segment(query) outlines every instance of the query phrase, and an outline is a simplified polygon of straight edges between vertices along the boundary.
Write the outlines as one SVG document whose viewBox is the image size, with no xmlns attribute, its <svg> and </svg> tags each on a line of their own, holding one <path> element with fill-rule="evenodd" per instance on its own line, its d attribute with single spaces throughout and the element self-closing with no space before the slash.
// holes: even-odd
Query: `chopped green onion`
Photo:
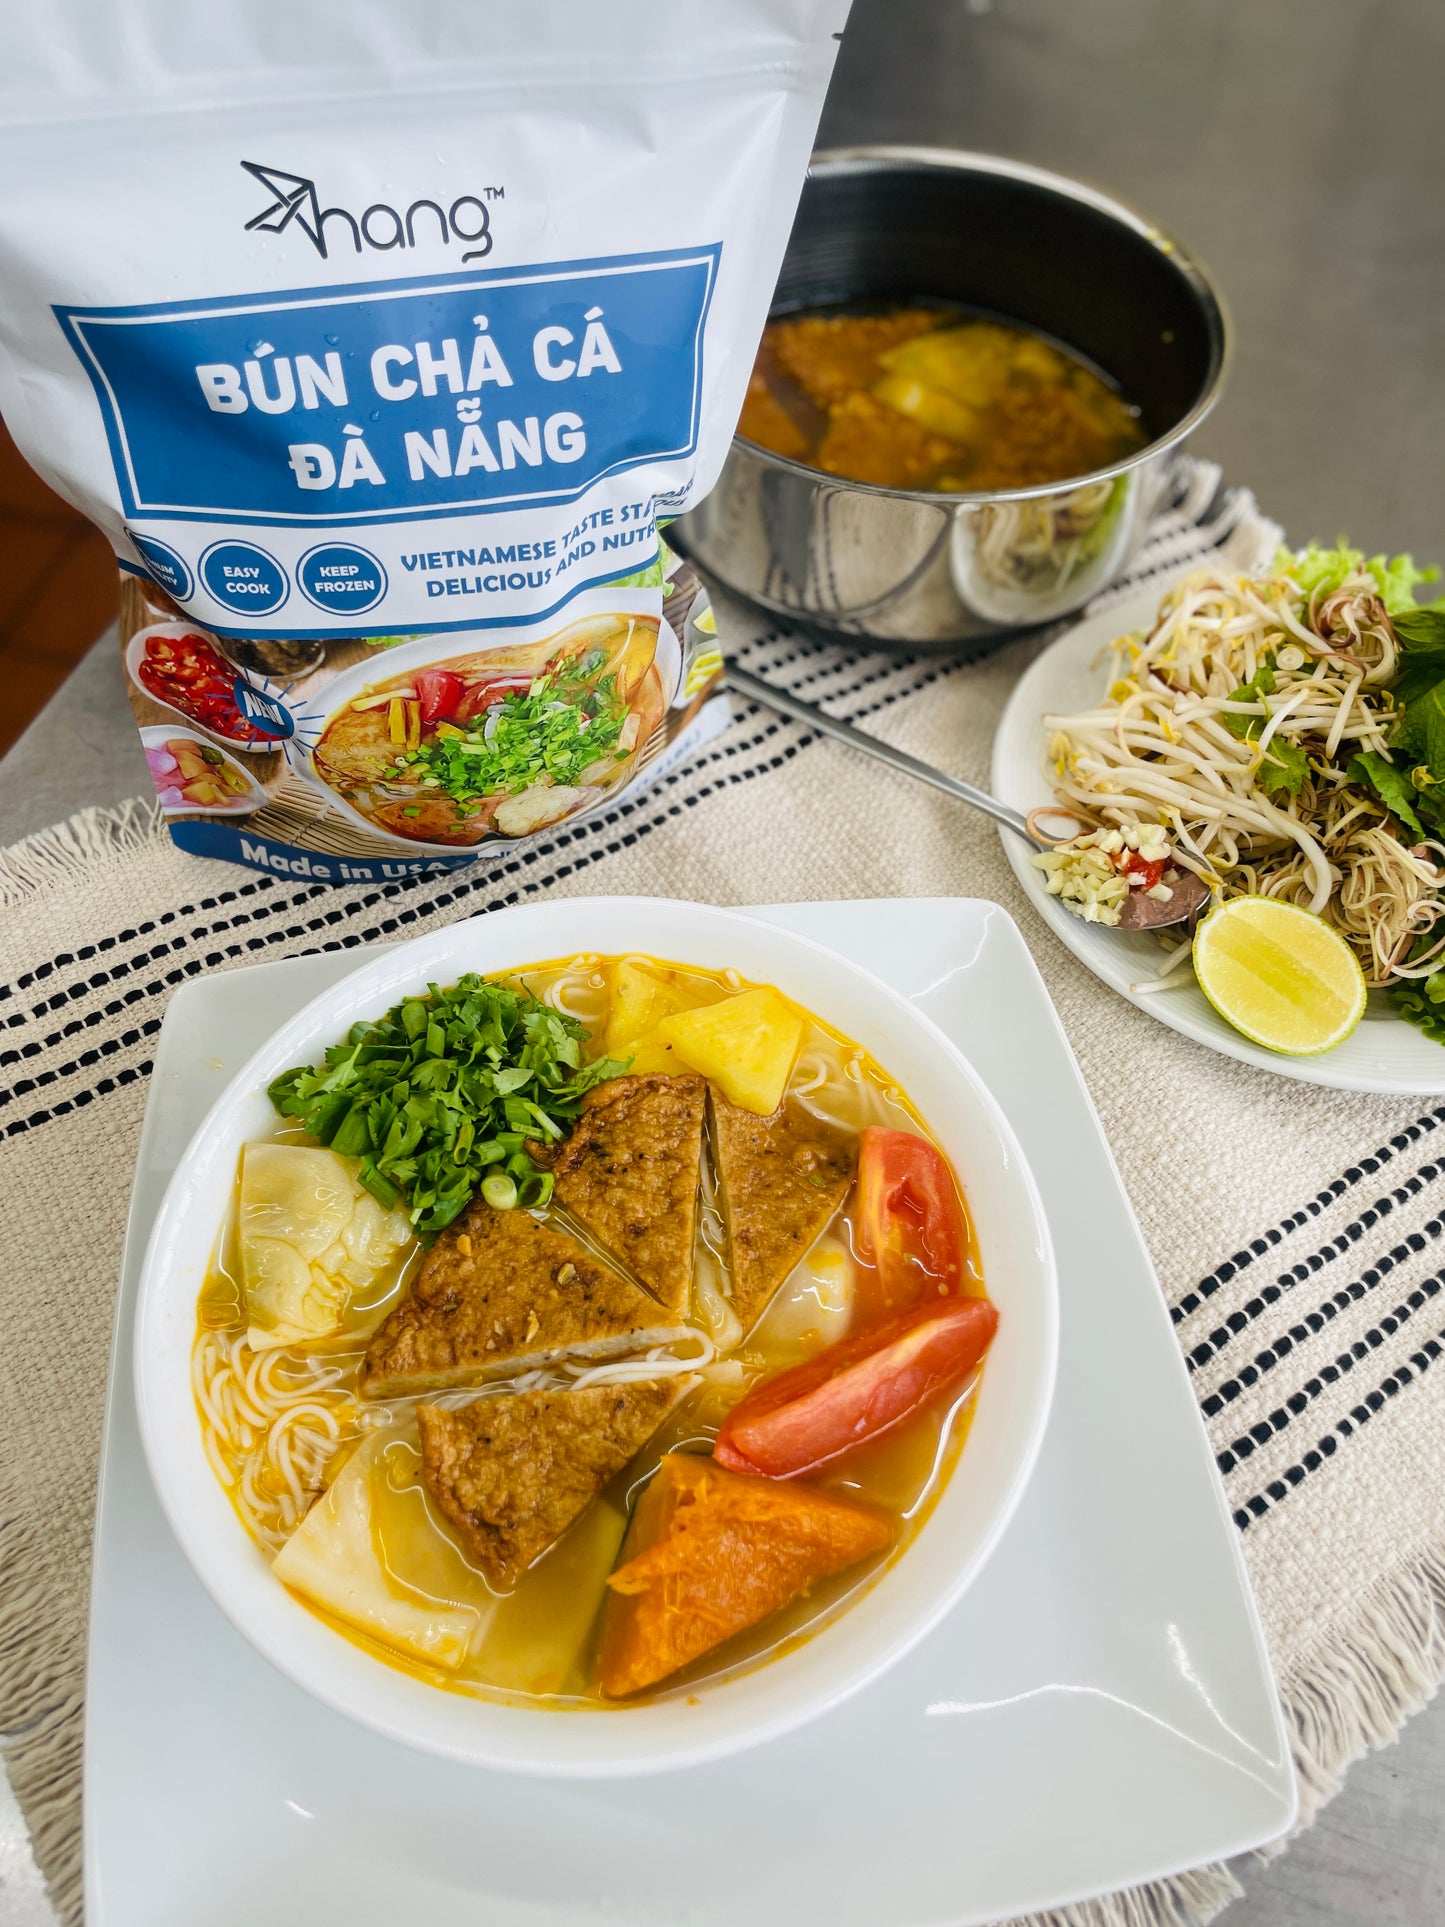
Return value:
<svg viewBox="0 0 1445 1927">
<path fill-rule="evenodd" d="M 499 1210 L 510 1210 L 517 1206 L 520 1194 L 517 1183 L 504 1172 L 492 1172 L 482 1180 L 481 1188 L 482 1196 L 488 1204 Z"/>
<path fill-rule="evenodd" d="M 447 795 L 464 815 L 492 796 L 517 794 L 540 782 L 560 786 L 575 785 L 582 773 L 602 761 L 627 759 L 617 745 L 629 711 L 616 686 L 615 674 L 598 675 L 605 663 L 605 652 L 594 649 L 580 660 L 535 678 L 527 692 L 514 691 L 465 724 L 397 756 L 390 775 L 407 776 Z"/>
<path fill-rule="evenodd" d="M 550 1201 L 555 1185 L 555 1178 L 551 1172 L 533 1171 L 521 1179 L 516 1185 L 517 1202 L 525 1209 L 539 1209 Z M 485 1184 L 494 1181 L 490 1178 L 484 1182 L 483 1190 L 485 1196 Z"/>
</svg>

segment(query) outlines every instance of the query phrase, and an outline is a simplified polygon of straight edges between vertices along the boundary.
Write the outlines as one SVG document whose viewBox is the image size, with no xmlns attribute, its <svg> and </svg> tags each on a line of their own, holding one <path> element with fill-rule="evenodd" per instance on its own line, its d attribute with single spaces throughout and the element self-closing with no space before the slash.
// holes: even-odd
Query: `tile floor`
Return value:
<svg viewBox="0 0 1445 1927">
<path fill-rule="evenodd" d="M 5 697 L 0 706 L 0 754 L 17 738 L 114 618 L 118 607 L 117 571 L 109 544 L 87 519 L 52 492 L 25 461 L 0 423 L 0 670 Z"/>
</svg>

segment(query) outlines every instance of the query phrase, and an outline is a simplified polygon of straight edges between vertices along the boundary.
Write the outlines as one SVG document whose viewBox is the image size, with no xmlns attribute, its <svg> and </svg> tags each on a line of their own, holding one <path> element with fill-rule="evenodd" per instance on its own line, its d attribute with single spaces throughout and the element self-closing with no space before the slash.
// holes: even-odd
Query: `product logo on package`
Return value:
<svg viewBox="0 0 1445 1927">
<path fill-rule="evenodd" d="M 446 205 L 430 198 L 418 198 L 401 211 L 387 203 L 375 202 L 358 215 L 340 206 L 322 207 L 315 183 L 310 178 L 243 159 L 240 164 L 272 197 L 265 207 L 244 224 L 247 232 L 281 233 L 293 226 L 305 234 L 323 258 L 330 258 L 329 247 L 334 244 L 344 250 L 347 241 L 358 255 L 366 248 L 382 252 L 413 247 L 437 238 L 443 245 L 464 244 L 463 263 L 487 256 L 492 246 L 488 203 L 504 199 L 504 188 L 493 185 L 483 187 L 479 194 L 463 193 Z"/>
</svg>

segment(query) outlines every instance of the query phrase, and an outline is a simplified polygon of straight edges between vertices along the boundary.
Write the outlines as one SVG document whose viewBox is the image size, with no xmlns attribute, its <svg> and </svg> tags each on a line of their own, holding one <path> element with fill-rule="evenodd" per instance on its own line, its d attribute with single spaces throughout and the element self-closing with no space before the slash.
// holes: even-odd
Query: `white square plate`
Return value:
<svg viewBox="0 0 1445 1927">
<path fill-rule="evenodd" d="M 718 1763 L 653 1779 L 545 1782 L 457 1766 L 403 1749 L 329 1712 L 274 1671 L 232 1630 L 191 1573 L 163 1520 L 142 1459 L 131 1387 L 130 1340 L 139 1261 L 173 1162 L 229 1076 L 284 1018 L 357 965 L 356 955 L 308 956 L 188 984 L 172 997 L 159 1043 L 126 1241 L 106 1418 L 95 1548 L 85 1753 L 86 1919 L 94 1927 L 254 1927 L 257 1920 L 376 1927 L 424 1918 L 430 1927 L 662 1927 L 798 1927 L 957 1927 L 1073 1900 L 1235 1853 L 1283 1833 L 1296 1811 L 1287 1743 L 1237 1540 L 1159 1288 L 1085 1089 L 1018 928 L 992 903 L 945 899 L 785 906 L 759 912 L 844 952 L 910 994 L 972 1060 L 1016 1128 L 1048 1207 L 1060 1264 L 1061 1344 L 1056 1403 L 1033 1483 L 991 1563 L 954 1613 L 885 1679 L 791 1737 Z"/>
</svg>

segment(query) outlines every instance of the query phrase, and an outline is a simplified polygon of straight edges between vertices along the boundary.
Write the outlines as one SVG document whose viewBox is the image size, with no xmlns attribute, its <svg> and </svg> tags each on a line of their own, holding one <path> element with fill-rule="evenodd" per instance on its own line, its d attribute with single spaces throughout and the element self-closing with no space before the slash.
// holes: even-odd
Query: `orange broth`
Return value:
<svg viewBox="0 0 1445 1927">
<path fill-rule="evenodd" d="M 774 317 L 765 328 L 739 422 L 740 435 L 775 453 L 845 479 L 887 488 L 950 493 L 994 491 L 1059 483 L 1108 467 L 1141 449 L 1148 439 L 1138 412 L 1078 355 L 1026 328 L 946 306 L 919 302 L 891 307 L 820 309 Z"/>
<path fill-rule="evenodd" d="M 316 1488 L 333 1478 L 359 1439 L 381 1435 L 370 1477 L 373 1541 L 391 1585 L 406 1599 L 475 1611 L 479 1631 L 455 1671 L 394 1648 L 297 1593 L 292 1595 L 340 1634 L 385 1662 L 448 1690 L 546 1705 L 603 1707 L 595 1677 L 599 1618 L 638 1496 L 667 1450 L 708 1450 L 725 1415 L 750 1387 L 848 1335 L 847 1314 L 827 1308 L 840 1277 L 852 1277 L 854 1298 L 868 1281 L 855 1249 L 852 1191 L 832 1223 L 786 1281 L 753 1330 L 702 1378 L 646 1446 L 506 1594 L 496 1594 L 466 1556 L 422 1484 L 414 1399 L 362 1401 L 354 1390 L 367 1339 L 405 1292 L 423 1254 L 415 1240 L 373 1290 L 348 1307 L 336 1337 L 282 1353 L 268 1372 L 303 1389 L 328 1370 L 336 1377 L 319 1395 L 334 1402 L 340 1436 Z M 949 1404 L 937 1403 L 835 1461 L 810 1481 L 822 1489 L 881 1508 L 896 1522 L 895 1539 L 883 1553 L 816 1585 L 763 1622 L 626 1704 L 687 1692 L 787 1651 L 831 1619 L 903 1553 L 927 1516 L 963 1451 L 978 1375 Z M 805 1026 L 787 1093 L 834 1121 L 930 1133 L 906 1096 L 863 1050 L 796 1005 Z M 541 962 L 500 980 L 531 991 L 587 1024 L 596 1053 L 607 1023 L 613 959 L 598 956 Z M 224 1345 L 249 1373 L 257 1357 L 245 1342 L 233 1203 L 198 1303 L 197 1361 Z M 245 1485 L 246 1454 L 227 1447 L 208 1415 L 198 1362 L 198 1413 L 209 1456 L 248 1530 L 270 1551 L 282 1537 L 247 1505 L 246 1492 L 268 1494 L 267 1474 Z M 732 972 L 710 972 L 635 957 L 701 1006 L 755 987 Z M 726 1248 L 706 1210 L 699 1213 L 697 1274 L 726 1273 Z M 963 1283 L 967 1294 L 985 1296 L 965 1200 L 958 1191 L 968 1241 Z M 310 1144 L 295 1125 L 277 1120 L 275 1141 Z"/>
</svg>

